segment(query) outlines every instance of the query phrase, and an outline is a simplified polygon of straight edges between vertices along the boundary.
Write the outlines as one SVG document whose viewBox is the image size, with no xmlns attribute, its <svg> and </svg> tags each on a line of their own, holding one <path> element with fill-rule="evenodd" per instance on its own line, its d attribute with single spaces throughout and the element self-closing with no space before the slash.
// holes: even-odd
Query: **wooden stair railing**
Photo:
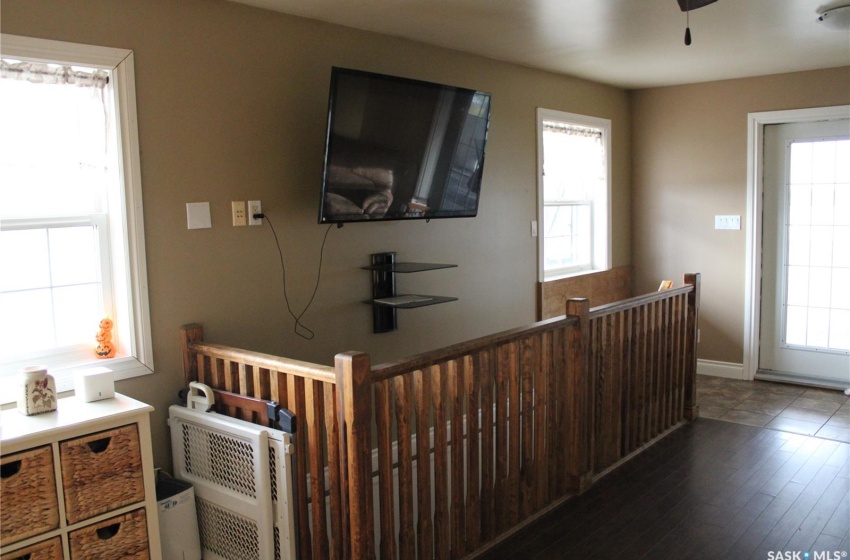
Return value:
<svg viewBox="0 0 850 560">
<path fill-rule="evenodd" d="M 368 354 L 353 352 L 339 353 L 332 368 L 205 343 L 199 326 L 188 326 L 182 332 L 186 380 L 200 380 L 220 390 L 278 402 L 303 418 L 307 433 L 296 438 L 298 513 L 303 522 L 299 527 L 299 558 L 445 559 L 471 557 L 487 549 L 574 495 L 586 491 L 597 478 L 698 413 L 695 384 L 700 276 L 688 273 L 683 286 L 590 309 L 586 299 L 569 299 L 563 316 L 398 361 L 372 366 Z M 229 414 L 257 421 L 256 413 L 225 402 Z M 377 498 L 372 494 L 377 477 Z"/>
</svg>

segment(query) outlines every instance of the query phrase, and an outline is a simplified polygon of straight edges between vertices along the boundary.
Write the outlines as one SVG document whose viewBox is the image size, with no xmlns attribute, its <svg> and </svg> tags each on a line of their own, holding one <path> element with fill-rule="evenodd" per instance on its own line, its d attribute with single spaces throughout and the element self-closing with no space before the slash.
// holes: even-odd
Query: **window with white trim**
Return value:
<svg viewBox="0 0 850 560">
<path fill-rule="evenodd" d="M 541 229 L 539 236 L 540 280 L 544 281 L 587 271 L 607 269 L 610 265 L 610 149 L 611 124 L 610 120 L 544 109 L 537 109 L 539 210 L 538 219 Z"/>
<path fill-rule="evenodd" d="M 112 370 L 117 380 L 153 372 L 146 274 L 132 51 L 4 35 L 0 80 L 0 225 L 0 387 L 5 400 L 14 399 L 13 380 L 20 367 L 44 364 L 55 377 L 59 391 L 73 388 L 73 372 L 97 365 Z M 99 320 L 107 315 L 114 321 L 112 341 L 117 351 L 114 358 L 102 360 L 94 355 Z"/>
</svg>

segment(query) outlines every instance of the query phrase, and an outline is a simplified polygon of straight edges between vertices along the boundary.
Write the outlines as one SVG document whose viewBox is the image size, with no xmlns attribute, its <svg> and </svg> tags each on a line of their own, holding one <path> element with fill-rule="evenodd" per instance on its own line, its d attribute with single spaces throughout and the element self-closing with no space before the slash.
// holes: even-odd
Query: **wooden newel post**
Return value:
<svg viewBox="0 0 850 560">
<path fill-rule="evenodd" d="M 693 420 L 699 417 L 699 407 L 697 402 L 696 387 L 697 355 L 697 344 L 699 333 L 698 326 L 701 281 L 699 273 L 689 273 L 684 275 L 684 283 L 693 287 L 692 291 L 688 293 L 687 306 L 687 327 L 685 385 L 684 413 L 686 420 Z"/>
<path fill-rule="evenodd" d="M 370 357 L 366 354 L 358 352 L 347 352 L 335 355 L 335 366 L 337 393 L 337 412 L 340 425 L 339 435 L 342 522 L 343 558 L 356 560 L 375 558 L 371 466 L 371 417 L 373 406 L 372 402 Z"/>
<path fill-rule="evenodd" d="M 592 459 L 591 436 L 593 428 L 591 418 L 593 407 L 593 392 L 589 369 L 589 300 L 585 298 L 572 298 L 567 301 L 566 316 L 577 320 L 567 328 L 566 339 L 567 380 L 566 387 L 566 417 L 569 421 L 567 448 L 569 452 L 567 463 L 567 472 L 571 489 L 578 493 L 585 491 L 592 483 Z"/>
<path fill-rule="evenodd" d="M 203 327 L 199 324 L 190 324 L 180 327 L 180 336 L 183 359 L 184 378 L 184 382 L 186 386 L 192 381 L 198 381 L 198 373 L 197 354 L 189 347 L 191 343 L 199 342 L 203 342 Z"/>
</svg>

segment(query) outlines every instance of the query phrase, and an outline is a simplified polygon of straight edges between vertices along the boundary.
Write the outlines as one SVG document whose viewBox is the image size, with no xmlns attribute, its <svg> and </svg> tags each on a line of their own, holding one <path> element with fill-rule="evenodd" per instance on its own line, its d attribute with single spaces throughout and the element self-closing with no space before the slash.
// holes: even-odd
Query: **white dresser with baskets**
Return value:
<svg viewBox="0 0 850 560">
<path fill-rule="evenodd" d="M 115 398 L 85 403 L 73 397 L 58 400 L 58 411 L 27 417 L 13 409 L 0 412 L 0 446 L 2 474 L 0 489 L 0 560 L 87 560 L 127 558 L 161 560 L 149 418 L 152 406 L 116 393 Z"/>
</svg>

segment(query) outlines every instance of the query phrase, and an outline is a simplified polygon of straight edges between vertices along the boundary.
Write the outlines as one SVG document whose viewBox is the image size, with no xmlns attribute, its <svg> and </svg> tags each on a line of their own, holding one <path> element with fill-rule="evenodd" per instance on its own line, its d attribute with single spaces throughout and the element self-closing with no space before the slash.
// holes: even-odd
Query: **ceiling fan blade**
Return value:
<svg viewBox="0 0 850 560">
<path fill-rule="evenodd" d="M 718 0 L 678 0 L 679 8 L 680 6 L 681 11 L 691 11 L 705 6 L 713 3 Z"/>
</svg>

